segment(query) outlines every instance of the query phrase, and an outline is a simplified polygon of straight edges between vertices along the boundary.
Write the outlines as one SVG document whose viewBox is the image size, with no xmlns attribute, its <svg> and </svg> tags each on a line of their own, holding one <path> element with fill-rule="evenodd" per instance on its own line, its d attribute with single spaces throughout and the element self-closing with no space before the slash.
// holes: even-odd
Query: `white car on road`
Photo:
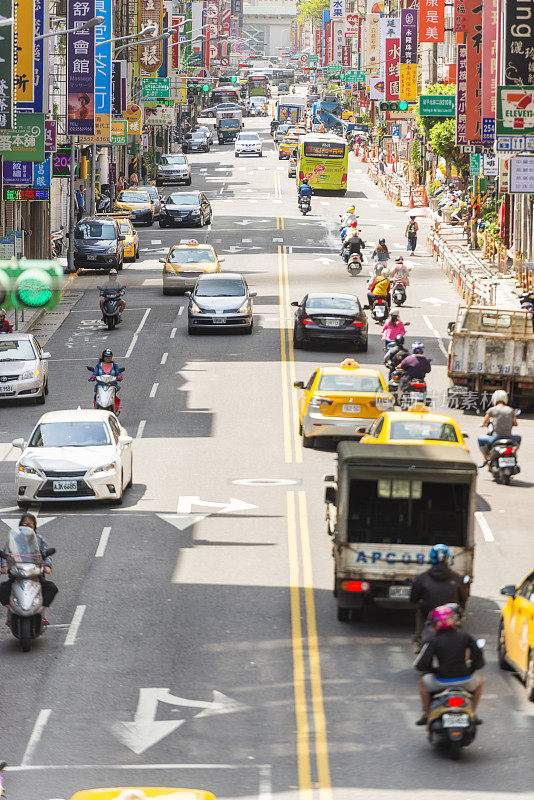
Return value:
<svg viewBox="0 0 534 800">
<path fill-rule="evenodd" d="M 37 404 L 45 404 L 45 398 L 48 393 L 48 361 L 51 353 L 43 352 L 37 340 L 30 334 L 18 333 L 0 335 L 0 400 L 27 399 L 34 399 Z"/>
<path fill-rule="evenodd" d="M 262 156 L 262 141 L 257 132 L 244 132 L 239 133 L 235 141 L 235 157 L 242 155 L 253 155 Z"/>
<path fill-rule="evenodd" d="M 132 485 L 133 473 L 132 439 L 111 412 L 91 409 L 79 409 L 45 413 L 39 420 L 27 443 L 21 438 L 13 440 L 12 445 L 21 449 L 22 453 L 16 464 L 15 482 L 18 506 L 24 507 L 33 503 L 65 501 L 108 500 L 122 503 L 124 490 Z"/>
</svg>

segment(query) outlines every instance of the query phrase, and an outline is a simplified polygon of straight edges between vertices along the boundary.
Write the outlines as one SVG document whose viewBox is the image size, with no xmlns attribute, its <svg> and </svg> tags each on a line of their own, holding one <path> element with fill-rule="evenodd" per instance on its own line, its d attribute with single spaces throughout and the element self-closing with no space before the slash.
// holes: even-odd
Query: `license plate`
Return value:
<svg viewBox="0 0 534 800">
<path fill-rule="evenodd" d="M 411 586 L 407 585 L 394 585 L 389 587 L 389 598 L 408 600 L 410 599 L 411 590 Z"/>
<path fill-rule="evenodd" d="M 325 325 L 328 327 L 339 327 L 342 323 L 338 320 L 328 319 L 326 320 L 325 321 Z M 305 203 L 304 206 L 305 206 L 309 204 Z"/>
<path fill-rule="evenodd" d="M 360 405 L 350 404 L 343 404 L 342 409 L 343 413 L 360 413 L 361 408 Z"/>
<path fill-rule="evenodd" d="M 468 727 L 470 723 L 469 716 L 466 714 L 455 714 L 447 713 L 442 715 L 442 723 L 444 728 L 464 727 Z"/>
<path fill-rule="evenodd" d="M 410 401 L 412 402 L 416 402 L 420 401 L 423 396 L 423 393 L 415 392 L 411 392 L 410 395 Z"/>
<path fill-rule="evenodd" d="M 216 324 L 225 324 L 226 322 L 226 318 L 224 317 L 214 317 L 213 319 L 213 323 Z"/>
<path fill-rule="evenodd" d="M 0 386 L 0 394 L 8 395 L 9 394 L 14 394 L 14 388 L 13 390 L 11 386 Z"/>
<path fill-rule="evenodd" d="M 515 457 L 502 457 L 498 459 L 498 466 L 501 467 L 512 467 L 516 465 L 516 461 Z"/>
<path fill-rule="evenodd" d="M 54 480 L 53 483 L 53 492 L 72 492 L 77 490 L 78 486 L 78 482 L 74 480 Z"/>
<path fill-rule="evenodd" d="M 87 255 L 87 260 L 90 261 L 95 261 L 97 260 L 97 256 L 95 255 Z"/>
<path fill-rule="evenodd" d="M 385 314 L 385 308 L 381 306 L 380 306 L 376 308 L 375 313 L 377 317 L 383 317 Z"/>
</svg>

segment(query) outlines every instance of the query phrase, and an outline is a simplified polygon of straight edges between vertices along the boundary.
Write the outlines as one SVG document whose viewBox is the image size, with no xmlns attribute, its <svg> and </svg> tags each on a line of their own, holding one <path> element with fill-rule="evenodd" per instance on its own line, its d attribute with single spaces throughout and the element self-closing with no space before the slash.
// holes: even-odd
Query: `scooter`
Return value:
<svg viewBox="0 0 534 800">
<path fill-rule="evenodd" d="M 519 297 L 520 305 L 522 310 L 527 311 L 534 311 L 534 291 L 528 291 L 522 293 Z"/>
<path fill-rule="evenodd" d="M 119 303 L 120 299 L 124 294 L 124 289 L 114 294 L 107 294 L 101 291 L 101 287 L 97 287 L 100 291 L 101 296 L 105 298 L 102 311 L 103 315 L 103 320 L 109 330 L 113 330 L 115 326 L 122 321 L 119 310 Z"/>
<path fill-rule="evenodd" d="M 389 306 L 386 297 L 378 297 L 374 299 L 374 300 L 370 308 L 373 319 L 378 323 L 383 323 L 387 317 L 389 313 Z"/>
<path fill-rule="evenodd" d="M 117 387 L 114 385 L 117 381 L 117 376 L 111 375 L 100 375 L 95 378 L 96 384 L 96 388 L 94 400 L 94 407 L 98 409 L 110 411 L 118 416 Z M 122 373 L 126 370 L 122 366 L 118 373 Z M 93 367 L 87 366 L 87 370 L 93 372 Z"/>
<path fill-rule="evenodd" d="M 61 229 L 51 232 L 51 248 L 52 256 L 57 258 L 62 255 L 63 251 L 64 241 L 64 235 L 62 227 Z"/>
<path fill-rule="evenodd" d="M 42 587 L 39 579 L 44 573 L 43 557 L 40 553 L 36 537 L 29 541 L 19 528 L 10 532 L 6 551 L 0 551 L 0 556 L 6 560 L 9 575 L 13 580 L 8 609 L 8 624 L 14 637 L 20 640 L 22 652 L 28 652 L 31 647 L 31 641 L 37 638 L 44 632 Z M 49 548 L 46 552 L 45 558 L 51 556 L 56 552 L 55 548 Z"/>
<path fill-rule="evenodd" d="M 497 483 L 509 485 L 512 476 L 519 474 L 520 468 L 517 462 L 517 452 L 519 448 L 518 442 L 511 438 L 504 437 L 498 439 L 493 442 L 487 459 L 487 463 L 489 471 Z M 488 434 L 493 436 L 493 426 L 491 420 L 488 426 Z M 518 408 L 515 412 L 516 416 L 520 415 L 521 411 Z"/>
<path fill-rule="evenodd" d="M 304 195 L 304 196 L 299 197 L 298 205 L 299 209 L 304 216 L 309 213 L 311 209 L 311 200 L 309 196 Z"/>
<path fill-rule="evenodd" d="M 405 284 L 401 281 L 397 281 L 394 285 L 391 292 L 392 300 L 395 305 L 399 307 L 403 305 L 406 300 L 406 289 Z"/>
<path fill-rule="evenodd" d="M 353 277 L 357 276 L 361 273 L 362 269 L 362 258 L 357 253 L 353 253 L 348 259 L 347 268 L 347 272 Z"/>
<path fill-rule="evenodd" d="M 422 378 L 411 378 L 401 391 L 399 380 L 399 388 L 397 392 L 397 404 L 403 408 L 408 408 L 415 404 L 419 404 L 428 405 L 430 401 L 427 397 L 427 384 Z"/>
<path fill-rule="evenodd" d="M 472 704 L 472 695 L 469 691 L 459 688 L 446 688 L 432 696 L 427 725 L 427 732 L 430 743 L 438 749 L 442 750 L 453 760 L 458 760 L 462 748 L 466 747 L 475 740 L 477 729 L 477 723 Z M 481 650 L 487 642 L 480 638 L 476 643 Z"/>
</svg>

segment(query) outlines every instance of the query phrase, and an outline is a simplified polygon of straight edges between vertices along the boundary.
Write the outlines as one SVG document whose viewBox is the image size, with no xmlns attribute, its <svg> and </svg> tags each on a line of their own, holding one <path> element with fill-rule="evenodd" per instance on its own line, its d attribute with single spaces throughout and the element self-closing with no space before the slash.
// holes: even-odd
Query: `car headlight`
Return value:
<svg viewBox="0 0 534 800">
<path fill-rule="evenodd" d="M 115 461 L 92 469 L 91 472 L 92 475 L 99 473 L 112 471 L 117 469 L 117 465 Z"/>
<path fill-rule="evenodd" d="M 40 370 L 36 369 L 37 370 L 30 370 L 23 373 L 21 377 L 23 379 L 33 379 L 34 377 L 38 377 L 40 373 Z"/>
<path fill-rule="evenodd" d="M 41 478 L 45 478 L 44 477 L 43 473 L 39 470 L 28 465 L 20 463 L 18 469 L 21 474 L 25 475 L 36 476 Z"/>
<path fill-rule="evenodd" d="M 249 301 L 247 300 L 238 308 L 236 313 L 248 313 L 250 307 L 249 305 Z"/>
<path fill-rule="evenodd" d="M 105 252 L 108 253 L 116 253 L 117 251 L 117 244 L 118 243 L 114 242 L 107 248 Z"/>
<path fill-rule="evenodd" d="M 192 301 L 191 303 L 190 310 L 192 314 L 199 314 L 203 313 L 201 309 Z"/>
</svg>

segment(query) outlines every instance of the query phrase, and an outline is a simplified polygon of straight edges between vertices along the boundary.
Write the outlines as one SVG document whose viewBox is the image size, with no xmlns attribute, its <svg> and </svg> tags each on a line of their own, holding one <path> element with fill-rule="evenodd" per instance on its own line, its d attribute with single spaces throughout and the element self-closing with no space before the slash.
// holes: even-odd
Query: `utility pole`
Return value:
<svg viewBox="0 0 534 800">
<path fill-rule="evenodd" d="M 70 136 L 70 161 L 69 184 L 69 224 L 68 247 L 67 260 L 68 258 L 68 272 L 71 273 L 75 271 L 74 262 L 74 237 L 75 221 L 74 217 L 75 213 L 74 192 L 75 166 L 75 136 Z"/>
</svg>

